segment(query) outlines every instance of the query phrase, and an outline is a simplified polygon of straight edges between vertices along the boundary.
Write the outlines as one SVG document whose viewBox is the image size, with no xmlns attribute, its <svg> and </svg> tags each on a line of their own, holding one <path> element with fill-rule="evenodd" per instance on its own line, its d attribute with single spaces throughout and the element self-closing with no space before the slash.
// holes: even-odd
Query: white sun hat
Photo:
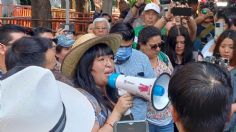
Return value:
<svg viewBox="0 0 236 132">
<path fill-rule="evenodd" d="M 144 11 L 153 10 L 157 13 L 160 14 L 160 8 L 157 4 L 153 3 L 149 3 L 145 6 Z"/>
<path fill-rule="evenodd" d="M 87 98 L 81 93 L 77 90 L 68 85 L 58 81 L 56 81 L 51 71 L 43 68 L 34 66 L 30 66 L 20 71 L 1 81 L 0 82 L 0 132 L 89 132 L 91 131 L 95 121 L 95 113 L 93 108 L 91 104 Z"/>
</svg>

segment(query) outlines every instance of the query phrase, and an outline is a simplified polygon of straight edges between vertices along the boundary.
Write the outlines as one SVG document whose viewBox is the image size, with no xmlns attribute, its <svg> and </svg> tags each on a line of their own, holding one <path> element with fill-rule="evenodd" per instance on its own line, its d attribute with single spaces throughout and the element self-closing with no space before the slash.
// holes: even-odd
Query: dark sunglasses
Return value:
<svg viewBox="0 0 236 132">
<path fill-rule="evenodd" d="M 160 44 L 151 45 L 153 46 L 149 45 L 149 46 L 152 50 L 156 50 L 157 48 L 161 48 L 162 43 L 158 43 Z"/>
</svg>

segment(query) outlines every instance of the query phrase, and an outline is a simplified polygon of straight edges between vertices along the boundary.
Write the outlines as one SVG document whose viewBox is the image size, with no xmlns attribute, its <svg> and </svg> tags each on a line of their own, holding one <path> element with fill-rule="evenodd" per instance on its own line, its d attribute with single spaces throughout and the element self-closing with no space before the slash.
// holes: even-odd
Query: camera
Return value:
<svg viewBox="0 0 236 132">
<path fill-rule="evenodd" d="M 222 67 L 226 67 L 224 68 L 228 67 L 229 63 L 229 60 L 224 58 L 212 56 L 208 56 L 206 57 L 205 57 L 204 61 L 211 63 L 216 64 Z"/>
</svg>

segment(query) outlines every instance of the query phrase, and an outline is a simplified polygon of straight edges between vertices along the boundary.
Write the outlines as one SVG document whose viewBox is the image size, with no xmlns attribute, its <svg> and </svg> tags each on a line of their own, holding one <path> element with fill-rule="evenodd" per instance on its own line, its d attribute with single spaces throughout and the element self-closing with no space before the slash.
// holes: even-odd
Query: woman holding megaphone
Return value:
<svg viewBox="0 0 236 132">
<path fill-rule="evenodd" d="M 107 79 L 110 74 L 114 72 L 114 54 L 120 46 L 121 36 L 119 35 L 110 35 L 103 37 L 96 37 L 88 40 L 80 44 L 72 49 L 65 58 L 62 64 L 62 73 L 68 77 L 74 80 L 74 83 L 76 87 L 85 94 L 92 104 L 95 110 L 96 119 L 92 131 L 113 132 L 113 124 L 121 119 L 122 115 L 132 106 L 132 97 L 128 94 L 123 95 L 118 99 L 117 103 L 113 105 L 108 99 L 105 92 L 107 83 Z"/>
</svg>

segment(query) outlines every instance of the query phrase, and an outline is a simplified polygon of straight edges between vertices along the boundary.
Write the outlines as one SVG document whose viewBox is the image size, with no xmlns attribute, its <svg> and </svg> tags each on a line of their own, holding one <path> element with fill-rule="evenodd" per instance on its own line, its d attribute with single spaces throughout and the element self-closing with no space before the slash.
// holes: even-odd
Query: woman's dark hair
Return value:
<svg viewBox="0 0 236 132">
<path fill-rule="evenodd" d="M 148 26 L 144 28 L 143 28 L 140 33 L 138 39 L 138 48 L 139 50 L 139 45 L 141 44 L 146 45 L 146 44 L 150 39 L 151 38 L 156 36 L 160 36 L 161 38 L 161 31 L 157 28 L 153 26 Z"/>
<path fill-rule="evenodd" d="M 171 79 L 169 84 L 168 95 L 172 105 L 178 116 L 183 127 L 186 132 L 222 132 L 229 115 L 231 109 L 231 105 L 233 101 L 231 81 L 229 72 L 221 67 L 217 65 L 205 62 L 195 62 L 184 65 L 180 70 L 177 71 Z"/>
<path fill-rule="evenodd" d="M 105 44 L 101 43 L 94 46 L 87 50 L 81 58 L 77 65 L 76 73 L 74 79 L 75 86 L 81 88 L 85 90 L 96 98 L 100 106 L 107 112 L 107 108 L 104 108 L 104 106 L 108 106 L 107 105 L 99 89 L 96 85 L 95 81 L 91 73 L 92 71 L 93 63 L 96 58 L 97 57 L 98 57 L 106 55 L 114 55 L 112 49 Z"/>
<path fill-rule="evenodd" d="M 7 46 L 11 45 L 13 44 L 8 43 L 13 40 L 13 37 L 10 35 L 13 33 L 23 33 L 23 34 L 27 33 L 25 28 L 24 27 L 12 24 L 4 24 L 4 25 L 0 27 L 0 43 L 1 43 Z"/>
<path fill-rule="evenodd" d="M 128 8 L 122 11 L 121 12 L 119 18 L 121 18 L 125 19 L 125 18 L 127 15 L 130 9 Z"/>
<path fill-rule="evenodd" d="M 128 23 L 119 22 L 115 24 L 111 27 L 110 32 L 111 33 L 116 33 L 122 35 L 122 40 L 129 41 L 134 39 L 135 35 L 133 28 L 129 23 Z"/>
<path fill-rule="evenodd" d="M 227 30 L 223 32 L 218 38 L 216 42 L 216 44 L 213 54 L 213 56 L 220 57 L 219 48 L 222 42 L 227 38 L 231 39 L 233 42 L 233 57 L 231 61 L 230 59 L 230 65 L 232 66 L 236 66 L 236 31 L 232 30 Z"/>
<path fill-rule="evenodd" d="M 173 26 L 170 30 L 167 37 L 167 43 L 165 44 L 169 45 L 167 47 L 167 54 L 169 57 L 171 62 L 174 67 L 176 66 L 177 55 L 176 54 L 175 47 L 176 49 L 177 37 L 179 36 L 183 36 L 185 39 L 185 46 L 183 54 L 182 64 L 188 63 L 189 62 L 193 60 L 193 44 L 190 38 L 188 30 L 183 26 Z"/>
<path fill-rule="evenodd" d="M 111 15 L 110 15 L 107 13 L 103 13 L 102 12 L 101 17 L 108 17 L 109 18 L 108 22 L 111 23 L 112 23 L 112 19 Z"/>
<path fill-rule="evenodd" d="M 65 47 L 58 45 L 56 47 L 56 52 L 57 54 L 61 53 L 62 49 L 65 48 Z"/>
<path fill-rule="evenodd" d="M 17 66 L 24 66 L 24 67 L 33 65 L 35 66 L 39 66 L 43 67 L 45 62 L 45 55 L 46 51 L 50 48 L 52 48 L 52 42 L 50 39 L 35 37 L 24 37 L 20 39 L 15 41 L 12 46 L 12 47 L 9 48 L 6 54 L 6 58 L 5 61 L 7 70 L 9 70 Z"/>
<path fill-rule="evenodd" d="M 41 34 L 46 33 L 52 33 L 53 35 L 53 31 L 50 29 L 42 27 L 38 27 L 33 30 L 34 34 L 34 36 L 36 36 L 40 37 Z"/>
</svg>

